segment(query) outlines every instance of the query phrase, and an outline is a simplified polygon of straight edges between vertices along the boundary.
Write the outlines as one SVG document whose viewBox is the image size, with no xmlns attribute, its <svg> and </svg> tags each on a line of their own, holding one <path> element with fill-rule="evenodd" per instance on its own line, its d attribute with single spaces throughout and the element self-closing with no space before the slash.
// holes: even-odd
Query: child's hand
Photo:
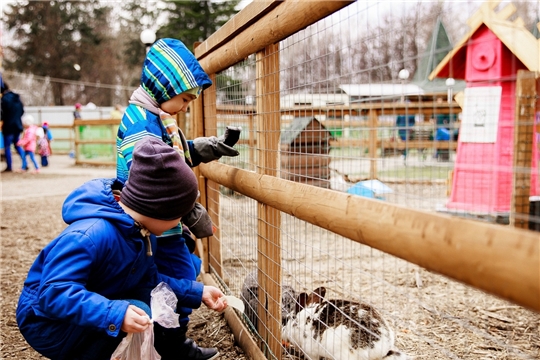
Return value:
<svg viewBox="0 0 540 360">
<path fill-rule="evenodd" d="M 227 302 L 221 290 L 213 286 L 204 286 L 202 298 L 203 303 L 209 308 L 216 311 L 220 312 L 224 310 L 227 306 Z"/>
<path fill-rule="evenodd" d="M 145 311 L 133 305 L 129 305 L 125 315 L 124 320 L 122 324 L 121 330 L 127 333 L 137 333 L 142 332 L 147 329 L 152 322 L 148 315 L 147 315 Z"/>
</svg>

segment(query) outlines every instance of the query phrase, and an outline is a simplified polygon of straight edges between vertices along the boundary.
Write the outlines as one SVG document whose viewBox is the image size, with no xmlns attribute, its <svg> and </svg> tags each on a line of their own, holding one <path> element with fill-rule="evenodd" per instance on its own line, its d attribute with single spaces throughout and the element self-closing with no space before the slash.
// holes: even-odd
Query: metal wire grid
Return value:
<svg viewBox="0 0 540 360">
<path fill-rule="evenodd" d="M 495 358 L 536 358 L 539 346 L 532 345 L 503 325 L 494 330 L 492 321 L 500 309 L 514 311 L 499 316 L 499 321 L 514 324 L 516 329 L 526 329 L 539 325 L 537 315 L 428 271 L 402 260 L 341 237 L 285 214 L 281 214 L 281 235 L 282 283 L 290 285 L 298 291 L 310 291 L 322 285 L 330 289 L 329 297 L 346 298 L 371 303 L 387 316 L 397 334 L 397 346 L 412 355 L 433 359 L 484 357 Z M 341 105 L 335 84 L 352 83 L 383 66 L 350 68 L 349 72 L 330 64 L 329 57 L 338 53 L 354 53 L 353 49 L 368 46 L 370 39 L 352 35 L 358 24 L 358 19 L 373 11 L 373 6 L 354 9 L 350 7 L 280 42 L 281 106 L 303 107 L 303 115 L 324 124 L 333 118 L 317 113 L 314 93 Z M 455 153 L 451 152 L 441 161 L 437 156 L 437 148 L 413 149 L 383 157 L 370 157 L 365 147 L 344 146 L 329 149 L 329 177 L 319 169 L 306 174 L 297 181 L 306 183 L 310 180 L 323 179 L 327 187 L 339 191 L 347 191 L 351 186 L 351 179 L 367 177 L 371 161 L 376 161 L 380 177 L 393 191 L 375 195 L 379 199 L 411 208 L 434 211 L 448 199 L 447 173 L 454 168 Z M 257 267 L 257 256 L 264 256 L 257 251 L 257 202 L 222 187 L 220 201 L 221 242 L 225 278 L 232 294 L 240 295 L 244 281 L 250 272 Z M 217 84 L 218 105 L 235 105 L 218 117 L 218 133 L 222 133 L 226 125 L 242 126 L 244 130 L 239 146 L 240 156 L 221 160 L 231 165 L 253 171 L 257 168 L 255 153 L 260 150 L 256 142 L 256 122 L 252 119 L 256 94 L 255 56 L 229 69 Z M 379 138 L 398 136 L 400 128 L 395 123 L 397 105 L 390 103 L 378 120 L 386 126 L 374 128 L 367 125 L 355 129 L 344 122 L 330 131 L 334 137 L 367 139 L 370 131 L 377 131 Z M 286 113 L 281 115 L 281 139 L 293 133 L 292 124 L 297 117 Z M 302 72 L 315 69 L 318 61 L 324 65 L 318 69 L 325 75 L 318 78 L 311 72 L 302 83 Z M 325 40 L 337 36 L 345 42 L 334 41 L 334 49 L 322 47 Z M 366 115 L 348 116 L 347 122 L 367 122 Z M 306 151 L 302 146 L 296 146 L 294 154 L 321 154 Z M 433 98 L 433 113 L 437 110 L 436 102 L 447 100 L 442 96 Z M 294 152 L 281 147 L 281 166 L 284 157 Z M 320 139 L 309 145 L 324 148 L 325 142 Z M 280 177 L 292 174 L 288 169 L 280 168 Z M 538 343 L 537 336 L 531 334 L 533 345 Z M 370 38 L 376 42 L 381 34 L 376 34 Z M 415 120 L 421 122 L 426 119 L 415 116 Z M 378 15 L 384 11 L 376 6 Z M 395 78 L 390 83 L 399 84 Z M 528 169 L 512 169 L 524 172 Z"/>
</svg>

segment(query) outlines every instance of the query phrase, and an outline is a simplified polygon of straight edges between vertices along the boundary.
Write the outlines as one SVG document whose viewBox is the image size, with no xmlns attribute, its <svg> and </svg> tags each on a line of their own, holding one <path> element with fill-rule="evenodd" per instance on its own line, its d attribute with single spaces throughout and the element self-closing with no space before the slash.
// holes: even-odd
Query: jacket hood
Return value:
<svg viewBox="0 0 540 360">
<path fill-rule="evenodd" d="M 152 46 L 147 54 L 143 67 L 141 79 L 141 85 L 146 92 L 160 104 L 184 92 L 200 87 L 201 91 L 211 86 L 212 82 L 208 76 L 204 71 L 195 57 L 180 40 L 165 38 L 159 40 Z"/>
<path fill-rule="evenodd" d="M 11 90 L 7 90 L 2 96 L 3 98 L 8 99 L 9 97 L 10 101 L 20 101 L 20 95 L 17 93 L 12 92 Z"/>
<path fill-rule="evenodd" d="M 72 192 L 66 199 L 63 205 L 62 212 L 63 219 L 67 224 L 71 224 L 76 221 L 91 218 L 100 218 L 109 221 L 117 226 L 121 231 L 130 232 L 134 225 L 134 221 L 122 208 L 115 199 L 113 193 L 113 189 L 121 190 L 124 184 L 115 179 L 95 179 L 85 183 Z"/>
</svg>

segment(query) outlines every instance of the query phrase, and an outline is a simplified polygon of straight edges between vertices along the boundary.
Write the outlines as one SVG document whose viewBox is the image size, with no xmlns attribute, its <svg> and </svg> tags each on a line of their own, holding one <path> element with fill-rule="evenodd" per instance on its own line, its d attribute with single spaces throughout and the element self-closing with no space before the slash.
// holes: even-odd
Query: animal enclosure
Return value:
<svg viewBox="0 0 540 360">
<path fill-rule="evenodd" d="M 275 358 L 308 356 L 303 343 L 282 343 L 282 328 L 293 316 L 283 309 L 284 286 L 308 293 L 322 286 L 328 290 L 325 298 L 366 303 L 376 308 L 396 334 L 391 348 L 418 359 L 532 359 L 540 357 L 540 273 L 538 195 L 538 146 L 537 103 L 538 41 L 531 41 L 533 25 L 514 15 L 515 7 L 494 2 L 453 7 L 446 3 L 410 3 L 327 1 L 256 1 L 195 49 L 195 54 L 215 83 L 191 107 L 190 138 L 222 134 L 227 125 L 242 126 L 238 157 L 198 166 L 201 200 L 211 214 L 217 229 L 213 237 L 200 241 L 198 252 L 204 257 L 204 281 L 220 285 L 226 292 L 240 297 L 246 276 L 257 270 L 256 323 L 230 309 L 226 315 L 237 339 L 252 358 Z M 484 65 L 486 48 L 478 31 L 497 43 L 505 63 L 487 77 L 471 78 L 455 59 L 466 52 L 474 65 L 489 71 L 495 63 Z M 340 359 L 338 348 L 352 349 L 346 338 L 336 338 L 333 347 L 327 345 L 324 357 Z M 299 119 L 317 120 L 323 127 L 297 126 Z M 302 131 L 311 140 L 290 146 Z M 526 56 L 518 45 L 523 37 L 530 45 Z M 451 45 L 449 32 L 463 39 Z M 494 189 L 485 180 L 500 179 Z M 470 156 L 470 149 L 477 149 L 481 156 Z M 505 207 L 484 206 L 504 201 Z"/>
</svg>

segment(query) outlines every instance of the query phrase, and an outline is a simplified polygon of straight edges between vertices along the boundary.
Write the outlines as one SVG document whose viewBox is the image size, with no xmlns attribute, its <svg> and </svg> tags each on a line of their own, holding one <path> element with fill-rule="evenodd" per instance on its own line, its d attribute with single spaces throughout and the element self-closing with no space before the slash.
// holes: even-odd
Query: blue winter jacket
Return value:
<svg viewBox="0 0 540 360">
<path fill-rule="evenodd" d="M 64 221 L 69 225 L 61 234 L 43 249 L 31 267 L 20 297 L 16 314 L 19 327 L 27 342 L 38 351 L 50 354 L 66 353 L 66 348 L 74 346 L 70 334 L 84 328 L 90 328 L 116 337 L 119 333 L 129 302 L 122 299 L 132 298 L 133 293 L 141 289 L 152 289 L 162 281 L 169 284 L 182 304 L 197 309 L 202 301 L 203 284 L 195 281 L 173 279 L 158 273 L 153 256 L 147 256 L 147 244 L 131 217 L 125 213 L 113 196 L 112 189 L 121 188 L 122 183 L 114 179 L 95 179 L 84 184 L 69 195 L 64 203 L 62 212 Z M 151 245 L 155 251 L 156 237 L 151 235 Z"/>
</svg>

